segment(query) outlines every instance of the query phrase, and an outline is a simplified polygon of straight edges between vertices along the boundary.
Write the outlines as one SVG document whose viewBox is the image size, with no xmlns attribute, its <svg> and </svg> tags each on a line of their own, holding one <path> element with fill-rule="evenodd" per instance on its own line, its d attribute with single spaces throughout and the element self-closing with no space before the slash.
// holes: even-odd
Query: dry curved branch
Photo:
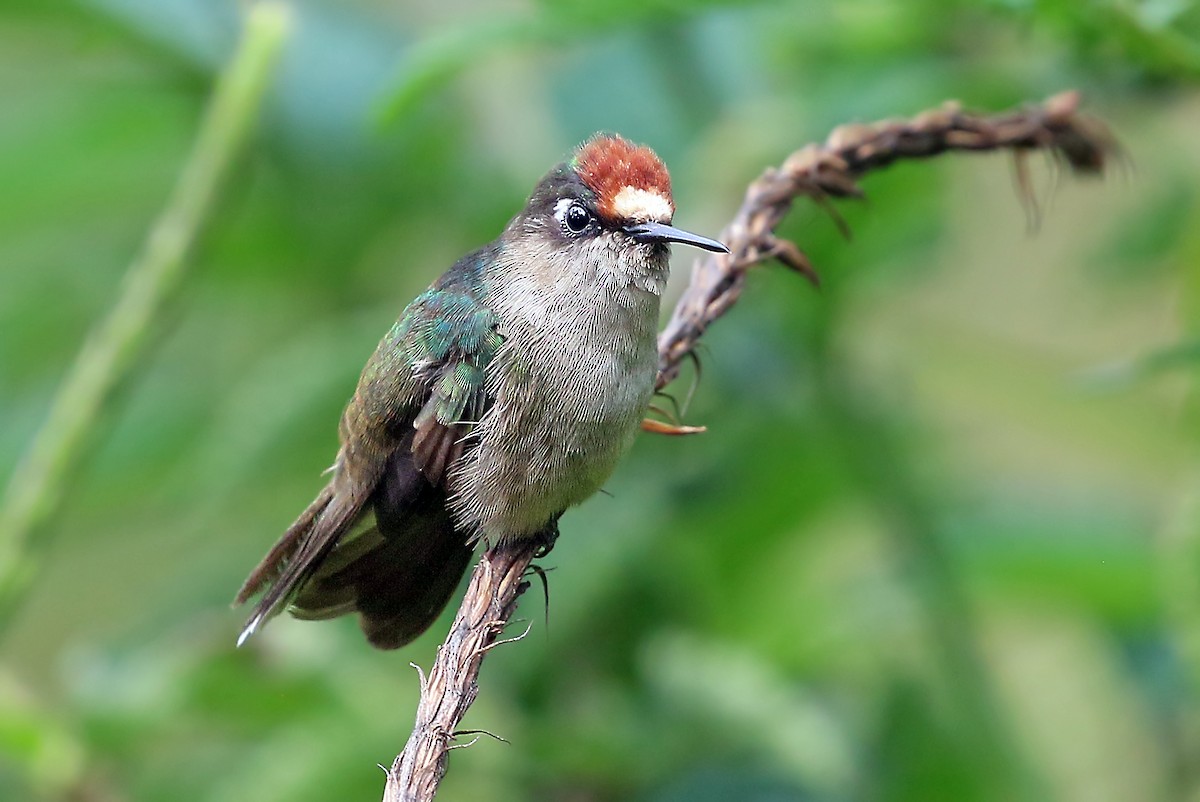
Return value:
<svg viewBox="0 0 1200 802">
<path fill-rule="evenodd" d="M 779 168 L 769 168 L 749 186 L 740 209 L 720 236 L 731 252 L 707 256 L 696 261 L 690 283 L 658 341 L 659 363 L 657 386 L 660 390 L 676 378 L 682 365 L 707 327 L 737 301 L 750 268 L 773 257 L 818 284 L 817 272 L 803 251 L 794 244 L 773 234 L 797 197 L 808 196 L 832 212 L 827 199 L 863 197 L 857 181 L 864 174 L 903 159 L 927 158 L 953 150 L 978 151 L 1011 150 L 1018 156 L 1030 150 L 1045 150 L 1077 173 L 1101 173 L 1116 145 L 1101 122 L 1078 112 L 1079 95 L 1074 91 L 1059 94 L 1040 104 L 1006 114 L 988 117 L 966 113 L 954 102 L 907 120 L 845 125 L 836 128 L 822 145 L 809 145 L 791 154 Z"/>
<path fill-rule="evenodd" d="M 738 300 L 749 268 L 774 258 L 817 283 L 818 275 L 800 247 L 773 234 L 797 197 L 808 196 L 832 212 L 828 199 L 862 196 L 857 180 L 864 174 L 898 160 L 929 157 L 956 150 L 977 151 L 1009 150 L 1018 155 L 1033 149 L 1049 152 L 1076 173 L 1100 173 L 1115 150 L 1115 142 L 1101 123 L 1078 112 L 1079 94 L 1069 91 L 1024 109 L 992 117 L 966 113 L 952 102 L 908 120 L 842 126 L 834 130 L 823 145 L 810 145 L 789 156 L 780 168 L 769 168 L 749 186 L 741 207 L 721 235 L 731 253 L 709 255 L 696 261 L 690 282 L 658 340 L 659 362 L 657 390 L 672 382 L 706 329 Z M 425 802 L 432 799 L 446 768 L 447 755 L 459 723 L 478 692 L 477 678 L 483 658 L 508 622 L 527 583 L 523 577 L 545 544 L 532 539 L 487 549 L 474 570 L 461 607 L 427 677 L 423 680 L 415 727 L 406 746 L 389 769 L 383 802 Z"/>
</svg>

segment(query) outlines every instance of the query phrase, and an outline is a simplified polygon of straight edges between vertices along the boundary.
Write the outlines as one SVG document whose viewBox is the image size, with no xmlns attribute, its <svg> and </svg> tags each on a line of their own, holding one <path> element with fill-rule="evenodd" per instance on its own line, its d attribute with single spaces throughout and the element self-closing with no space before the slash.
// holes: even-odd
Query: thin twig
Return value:
<svg viewBox="0 0 1200 802">
<path fill-rule="evenodd" d="M 1017 156 L 1034 149 L 1047 151 L 1077 173 L 1100 173 L 1115 145 L 1107 130 L 1096 120 L 1078 113 L 1079 94 L 1067 91 L 1019 111 L 988 117 L 966 113 L 954 102 L 907 120 L 841 126 L 833 131 L 823 145 L 810 145 L 790 155 L 779 168 L 769 168 L 748 187 L 742 206 L 720 236 L 731 252 L 707 256 L 696 261 L 689 285 L 660 336 L 657 389 L 662 389 L 677 377 L 683 360 L 690 356 L 705 329 L 739 299 L 748 269 L 775 258 L 816 283 L 819 277 L 806 255 L 794 244 L 773 234 L 797 197 L 805 196 L 821 202 L 831 198 L 858 198 L 864 195 L 857 182 L 863 175 L 903 159 L 927 158 L 951 151 L 981 151 L 1012 150 Z"/>
<path fill-rule="evenodd" d="M 117 301 L 89 335 L 54 398 L 49 413 L 11 477 L 0 506 L 0 620 L 11 611 L 37 569 L 30 549 L 65 493 L 67 483 L 83 459 L 102 412 L 114 389 L 133 372 L 167 304 L 176 292 L 186 272 L 193 246 L 215 207 L 219 192 L 259 115 L 266 90 L 290 28 L 291 12 L 282 2 L 259 2 L 249 7 L 239 48 L 219 79 L 188 160 L 161 215 L 150 230 L 139 257 L 129 266 Z"/>
<path fill-rule="evenodd" d="M 738 300 L 749 268 L 774 258 L 816 282 L 818 274 L 798 246 L 773 233 L 798 196 L 807 196 L 826 206 L 829 198 L 861 197 L 857 178 L 901 159 L 924 158 L 950 151 L 1045 150 L 1056 156 L 1076 173 L 1100 173 L 1115 145 L 1102 124 L 1078 113 L 1079 96 L 1071 91 L 1016 112 L 988 117 L 965 113 L 954 103 L 908 120 L 838 127 L 822 145 L 811 145 L 792 154 L 780 168 L 770 168 L 749 187 L 742 206 L 721 236 L 731 253 L 704 257 L 695 263 L 690 283 L 658 341 L 659 363 L 657 390 L 675 379 L 684 360 L 692 357 L 702 333 Z M 474 570 L 460 610 L 438 654 L 421 698 L 412 736 L 388 773 L 384 802 L 425 802 L 432 799 L 446 768 L 449 739 L 478 692 L 478 674 L 485 652 L 513 612 L 525 584 L 521 579 L 543 544 L 521 541 L 487 550 Z"/>
</svg>

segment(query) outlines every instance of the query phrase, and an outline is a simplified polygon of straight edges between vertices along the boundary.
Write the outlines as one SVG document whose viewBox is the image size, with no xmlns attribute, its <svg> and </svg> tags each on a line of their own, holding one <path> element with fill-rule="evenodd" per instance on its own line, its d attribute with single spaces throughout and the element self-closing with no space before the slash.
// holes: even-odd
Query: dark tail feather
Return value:
<svg viewBox="0 0 1200 802">
<path fill-rule="evenodd" d="M 457 587 L 471 559 L 473 550 L 458 536 L 456 544 L 446 544 L 437 557 L 422 564 L 395 563 L 397 570 L 390 575 L 380 570 L 373 579 L 375 590 L 360 585 L 360 625 L 370 644 L 381 649 L 394 649 L 406 645 L 428 629 L 438 617 Z"/>
<path fill-rule="evenodd" d="M 346 503 L 336 496 L 331 486 L 327 486 L 275 545 L 246 581 L 235 599 L 235 603 L 242 603 L 266 584 L 267 589 L 255 608 L 238 639 L 239 646 L 268 620 L 281 611 L 314 572 L 337 541 L 351 526 L 361 511 L 361 504 Z"/>
<path fill-rule="evenodd" d="M 431 484 L 414 466 L 412 449 L 401 448 L 393 455 L 373 498 L 376 530 L 357 535 L 330 554 L 329 559 L 315 571 L 293 602 L 293 609 L 299 617 L 332 617 L 353 610 L 359 611 L 361 626 L 370 643 L 380 649 L 394 649 L 409 643 L 428 628 L 442 611 L 470 562 L 473 549 L 462 534 L 456 531 L 446 509 L 444 489 Z"/>
<path fill-rule="evenodd" d="M 327 485 L 309 506 L 274 545 L 268 553 L 253 570 L 241 587 L 234 600 L 234 605 L 241 605 L 257 593 L 264 585 L 280 576 L 285 566 L 300 546 L 302 539 L 311 529 L 316 519 L 328 505 L 333 496 L 332 486 Z"/>
<path fill-rule="evenodd" d="M 348 498 L 351 494 L 326 487 L 283 536 L 245 582 L 236 599 L 238 604 L 267 587 L 238 640 L 239 645 L 266 621 L 288 605 L 298 618 L 323 619 L 359 611 L 363 632 L 375 647 L 389 649 L 405 645 L 426 630 L 442 611 L 464 573 L 473 551 L 466 536 L 456 531 L 446 508 L 446 490 L 416 467 L 411 433 L 386 460 L 369 496 L 369 504 Z M 447 435 L 436 440 L 436 467 L 440 475 L 454 451 L 455 441 Z"/>
<path fill-rule="evenodd" d="M 456 588 L 471 558 L 472 549 L 447 521 L 445 526 L 414 526 L 397 538 L 381 538 L 377 546 L 332 574 L 318 570 L 293 601 L 293 612 L 301 618 L 325 618 L 356 610 L 360 613 L 360 624 L 369 641 L 377 648 L 392 649 L 406 645 L 426 630 L 437 618 Z"/>
</svg>

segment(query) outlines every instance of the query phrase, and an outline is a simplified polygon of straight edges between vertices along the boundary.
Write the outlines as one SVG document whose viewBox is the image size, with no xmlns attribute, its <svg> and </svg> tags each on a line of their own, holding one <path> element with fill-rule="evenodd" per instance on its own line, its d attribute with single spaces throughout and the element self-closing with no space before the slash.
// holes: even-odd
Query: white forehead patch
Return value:
<svg viewBox="0 0 1200 802">
<path fill-rule="evenodd" d="M 658 192 L 626 185 L 617 193 L 612 203 L 613 214 L 622 219 L 640 222 L 669 222 L 672 218 L 674 210 L 671 201 Z"/>
</svg>

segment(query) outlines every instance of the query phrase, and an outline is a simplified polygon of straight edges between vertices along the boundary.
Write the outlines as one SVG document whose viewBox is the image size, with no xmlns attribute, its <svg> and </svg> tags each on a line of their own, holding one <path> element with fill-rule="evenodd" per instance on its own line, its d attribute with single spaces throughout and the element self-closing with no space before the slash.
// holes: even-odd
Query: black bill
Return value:
<svg viewBox="0 0 1200 802">
<path fill-rule="evenodd" d="M 729 253 L 728 247 L 716 240 L 704 237 L 669 225 L 653 222 L 647 222 L 629 225 L 624 228 L 625 232 L 639 242 L 675 242 L 690 245 L 714 252 Z"/>
</svg>

